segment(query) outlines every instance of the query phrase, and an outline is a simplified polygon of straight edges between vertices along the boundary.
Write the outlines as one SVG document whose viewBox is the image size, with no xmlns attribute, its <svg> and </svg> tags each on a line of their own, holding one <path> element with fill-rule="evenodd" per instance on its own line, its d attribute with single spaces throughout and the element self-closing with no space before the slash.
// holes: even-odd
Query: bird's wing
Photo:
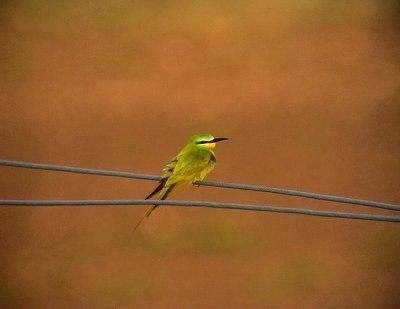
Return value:
<svg viewBox="0 0 400 309">
<path fill-rule="evenodd" d="M 166 178 L 167 178 L 172 175 L 174 171 L 176 166 L 178 163 L 178 156 L 174 157 L 163 169 L 164 174 L 163 175 L 163 179 Z"/>
<path fill-rule="evenodd" d="M 148 199 L 150 198 L 159 192 L 163 189 L 168 179 L 173 173 L 176 165 L 178 161 L 177 157 L 175 157 L 164 167 L 163 171 L 164 173 L 162 179 L 160 180 L 158 186 L 144 199 Z"/>
<path fill-rule="evenodd" d="M 180 186 L 181 184 L 193 182 L 199 179 L 201 174 L 202 180 L 210 172 L 211 172 L 215 165 L 215 158 L 213 154 L 207 151 L 207 152 L 194 152 L 187 153 L 178 157 L 178 160 L 173 172 L 166 183 L 166 187 L 176 183 Z"/>
</svg>

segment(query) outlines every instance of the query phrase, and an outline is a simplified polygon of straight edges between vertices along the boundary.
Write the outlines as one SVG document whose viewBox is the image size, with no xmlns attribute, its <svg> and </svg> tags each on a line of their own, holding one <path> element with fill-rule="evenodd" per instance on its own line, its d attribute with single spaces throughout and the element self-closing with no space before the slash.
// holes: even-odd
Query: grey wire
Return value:
<svg viewBox="0 0 400 309">
<path fill-rule="evenodd" d="M 328 217 L 352 219 L 376 221 L 395 222 L 400 222 L 400 217 L 370 214 L 352 213 L 329 211 L 324 211 L 308 209 L 286 207 L 266 206 L 249 204 L 216 202 L 204 201 L 188 201 L 166 200 L 157 200 L 157 205 L 171 205 L 180 206 L 203 207 L 218 208 L 242 210 L 263 211 L 272 212 L 296 214 L 324 217 Z M 124 200 L 0 200 L 0 205 L 9 206 L 15 205 L 20 206 L 96 206 L 148 205 L 154 205 L 155 200 L 122 199 Z"/>
<path fill-rule="evenodd" d="M 47 164 L 27 162 L 8 160 L 4 160 L 0 159 L 0 165 L 16 167 L 56 171 L 72 173 L 85 174 L 120 177 L 129 178 L 149 180 L 160 180 L 161 178 L 160 176 L 150 175 L 128 172 L 117 171 L 107 170 L 93 169 L 74 167 L 58 165 Z"/>
<path fill-rule="evenodd" d="M 398 205 L 360 199 L 350 198 L 331 195 L 311 193 L 302 191 L 278 188 L 264 186 L 230 183 L 211 181 L 204 181 L 196 183 L 200 185 L 234 189 L 255 191 L 286 195 L 336 202 L 345 203 L 378 208 L 391 210 L 400 211 L 400 206 Z M 119 177 L 150 180 L 161 180 L 160 176 L 151 175 L 136 173 L 117 171 L 93 169 L 82 168 L 56 165 L 25 162 L 10 160 L 4 160 L 0 159 L 0 165 L 16 167 L 49 170 L 74 173 Z"/>
<path fill-rule="evenodd" d="M 400 211 L 400 205 L 378 202 L 369 200 L 359 199 L 330 195 L 314 193 L 302 191 L 287 189 L 270 187 L 254 185 L 227 183 L 211 181 L 207 181 L 203 184 L 210 186 L 235 189 L 265 192 L 284 195 L 295 196 L 307 198 L 312 199 L 329 201 L 341 203 L 353 204 L 363 206 L 385 209 L 390 210 Z"/>
</svg>

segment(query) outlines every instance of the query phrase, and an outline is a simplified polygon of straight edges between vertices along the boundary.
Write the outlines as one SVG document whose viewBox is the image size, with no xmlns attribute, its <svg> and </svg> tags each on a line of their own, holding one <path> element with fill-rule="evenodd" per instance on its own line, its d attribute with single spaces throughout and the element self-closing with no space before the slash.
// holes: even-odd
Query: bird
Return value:
<svg viewBox="0 0 400 309">
<path fill-rule="evenodd" d="M 207 175 L 215 168 L 216 162 L 215 150 L 217 142 L 228 140 L 226 137 L 215 137 L 210 134 L 198 134 L 191 136 L 188 142 L 183 148 L 163 169 L 163 175 L 158 185 L 145 199 L 149 199 L 158 193 L 158 200 L 165 200 L 170 194 L 187 184 L 193 183 L 204 180 Z M 137 223 L 133 230 L 134 233 L 146 217 L 147 219 L 151 214 L 159 205 L 153 205 Z"/>
</svg>

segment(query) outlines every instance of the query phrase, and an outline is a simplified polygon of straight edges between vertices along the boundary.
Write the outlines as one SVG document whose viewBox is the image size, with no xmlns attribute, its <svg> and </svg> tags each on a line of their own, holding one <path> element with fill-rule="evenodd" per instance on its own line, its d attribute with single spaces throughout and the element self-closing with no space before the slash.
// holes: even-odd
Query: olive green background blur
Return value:
<svg viewBox="0 0 400 309">
<path fill-rule="evenodd" d="M 217 147 L 218 166 L 208 179 L 280 187 L 396 203 L 400 203 L 400 34 L 398 1 L 277 1 L 38 1 L 0 1 L 0 122 L 0 158 L 6 159 L 157 174 L 194 133 L 206 132 L 231 138 Z M 0 207 L 0 308 L 399 308 L 400 248 L 400 227 L 393 223 L 366 222 L 294 215 L 199 208 L 160 207 L 132 237 L 131 229 L 146 210 L 146 207 Z M 155 182 L 0 167 L 0 197 L 11 199 L 114 199 L 143 198 L 155 187 Z M 175 199 L 185 199 L 238 202 L 344 211 L 395 214 L 387 211 L 266 194 L 191 186 L 174 195 Z"/>
</svg>

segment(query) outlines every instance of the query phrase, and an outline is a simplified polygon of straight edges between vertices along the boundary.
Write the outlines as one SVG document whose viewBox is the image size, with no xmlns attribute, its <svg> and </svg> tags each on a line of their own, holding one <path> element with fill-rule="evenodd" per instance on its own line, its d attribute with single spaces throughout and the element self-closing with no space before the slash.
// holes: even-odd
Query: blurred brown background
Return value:
<svg viewBox="0 0 400 309">
<path fill-rule="evenodd" d="M 178 152 L 192 134 L 204 132 L 232 138 L 217 147 L 218 167 L 208 179 L 275 186 L 400 204 L 400 88 L 399 1 L 354 1 L 135 1 L 30 1 L 16 0 L 0 2 L 0 101 L 0 158 L 7 159 L 158 174 L 166 162 Z M 0 207 L 0 300 L 2 308 L 392 308 L 399 308 L 400 230 L 397 224 L 200 208 L 164 207 L 157 210 L 133 238 L 131 230 L 146 208 L 127 207 Z M 155 182 L 0 167 L 0 198 L 33 199 L 101 199 L 142 198 L 154 188 Z M 173 198 L 240 202 L 389 214 L 393 213 L 354 206 L 206 187 L 190 187 L 176 194 Z"/>
</svg>

